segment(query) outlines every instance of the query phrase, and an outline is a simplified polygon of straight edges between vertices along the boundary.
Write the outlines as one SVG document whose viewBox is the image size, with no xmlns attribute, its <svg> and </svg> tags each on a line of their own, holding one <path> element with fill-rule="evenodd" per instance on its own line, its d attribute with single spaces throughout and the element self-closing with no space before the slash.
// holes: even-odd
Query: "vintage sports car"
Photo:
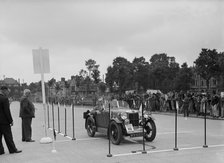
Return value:
<svg viewBox="0 0 224 163">
<path fill-rule="evenodd" d="M 118 145 L 122 140 L 125 136 L 136 137 L 138 137 L 143 136 L 143 134 L 146 141 L 152 141 L 155 139 L 156 135 L 156 126 L 153 118 L 150 111 L 146 111 L 136 110 L 130 109 L 128 103 L 124 101 L 113 100 L 109 102 L 107 101 L 99 104 L 91 110 L 87 110 L 87 111 L 83 113 L 83 117 L 85 120 L 85 127 L 89 136 L 94 138 L 95 133 L 98 132 L 103 133 L 110 137 L 112 143 Z M 109 117 L 109 108 L 110 107 L 111 114 Z M 143 112 L 143 116 L 142 118 L 142 114 Z M 143 128 L 144 128 L 144 132 L 143 132 Z"/>
</svg>

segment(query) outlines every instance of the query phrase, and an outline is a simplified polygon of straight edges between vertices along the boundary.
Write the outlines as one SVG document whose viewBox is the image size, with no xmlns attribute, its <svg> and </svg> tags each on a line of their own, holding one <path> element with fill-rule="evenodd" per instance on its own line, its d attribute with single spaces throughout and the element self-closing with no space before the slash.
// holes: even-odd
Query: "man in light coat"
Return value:
<svg viewBox="0 0 224 163">
<path fill-rule="evenodd" d="M 31 126 L 32 122 L 32 118 L 36 117 L 35 116 L 35 108 L 33 104 L 30 99 L 31 95 L 31 91 L 28 89 L 26 89 L 25 88 L 23 97 L 21 98 L 20 105 L 20 116 L 22 120 L 22 141 L 27 142 L 34 142 L 34 140 L 32 140 L 32 128 Z"/>
</svg>

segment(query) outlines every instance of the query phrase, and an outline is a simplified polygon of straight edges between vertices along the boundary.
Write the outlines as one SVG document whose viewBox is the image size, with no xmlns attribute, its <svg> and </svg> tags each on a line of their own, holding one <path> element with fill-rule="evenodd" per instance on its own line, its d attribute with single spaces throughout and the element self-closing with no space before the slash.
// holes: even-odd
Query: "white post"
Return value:
<svg viewBox="0 0 224 163">
<path fill-rule="evenodd" d="M 44 112 L 44 123 L 45 133 L 45 137 L 47 137 L 46 121 L 46 101 L 45 92 L 44 77 L 44 73 L 41 73 L 41 79 L 42 93 L 43 108 Z"/>
<path fill-rule="evenodd" d="M 44 144 L 48 143 L 52 143 L 53 140 L 49 137 L 47 137 L 46 119 L 46 101 L 45 92 L 44 77 L 44 73 L 49 73 L 49 54 L 48 50 L 44 49 L 46 50 L 39 48 L 41 49 L 33 50 L 33 55 L 34 69 L 34 73 L 40 73 L 41 75 L 42 94 L 43 105 L 44 115 L 44 121 L 45 137 L 41 138 L 40 143 Z"/>
<path fill-rule="evenodd" d="M 48 143 L 52 143 L 53 140 L 49 137 L 47 137 L 47 133 L 46 120 L 46 103 L 45 90 L 44 79 L 44 75 L 45 74 L 41 73 L 41 78 L 42 92 L 43 107 L 44 113 L 44 125 L 45 133 L 45 137 L 41 138 L 40 143 L 44 144 Z"/>
</svg>

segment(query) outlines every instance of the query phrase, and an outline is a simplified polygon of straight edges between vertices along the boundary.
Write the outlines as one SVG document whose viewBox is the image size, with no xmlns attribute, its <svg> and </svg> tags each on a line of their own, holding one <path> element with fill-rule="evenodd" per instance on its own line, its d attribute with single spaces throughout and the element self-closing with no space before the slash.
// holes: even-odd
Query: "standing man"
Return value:
<svg viewBox="0 0 224 163">
<path fill-rule="evenodd" d="M 9 102 L 8 97 L 10 91 L 9 90 L 6 86 L 2 86 L 0 89 L 0 155 L 4 154 L 4 148 L 2 142 L 2 136 L 4 136 L 5 141 L 9 151 L 9 153 L 19 153 L 23 151 L 17 149 L 14 143 L 11 128 L 12 125 L 13 127 L 13 121 L 10 110 L 10 106 Z"/>
<path fill-rule="evenodd" d="M 26 89 L 25 88 L 23 97 L 21 98 L 20 105 L 20 116 L 22 120 L 22 141 L 29 142 L 33 142 L 35 141 L 31 139 L 32 135 L 32 130 L 31 126 L 32 122 L 32 118 L 36 117 L 35 116 L 35 108 L 33 104 L 30 99 L 31 95 L 31 91 L 28 89 Z"/>
<path fill-rule="evenodd" d="M 189 115 L 189 99 L 190 95 L 186 93 L 184 95 L 182 108 L 183 108 L 184 117 L 188 117 Z"/>
<path fill-rule="evenodd" d="M 219 117 L 219 113 L 218 108 L 219 99 L 218 95 L 217 95 L 215 90 L 213 90 L 213 94 L 211 98 L 212 113 L 213 118 L 218 118 Z"/>
</svg>

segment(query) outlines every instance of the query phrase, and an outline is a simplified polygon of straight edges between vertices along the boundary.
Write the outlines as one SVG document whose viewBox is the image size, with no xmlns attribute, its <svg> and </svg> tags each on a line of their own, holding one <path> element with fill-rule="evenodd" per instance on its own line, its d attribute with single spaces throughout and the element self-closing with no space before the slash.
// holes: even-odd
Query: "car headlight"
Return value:
<svg viewBox="0 0 224 163">
<path fill-rule="evenodd" d="M 149 115 L 148 114 L 144 114 L 144 118 L 147 118 L 145 119 L 149 118 Z"/>
<path fill-rule="evenodd" d="M 125 120 L 129 117 L 127 117 L 127 113 L 123 112 L 125 113 L 121 113 L 121 115 L 120 115 L 123 120 Z"/>
</svg>

